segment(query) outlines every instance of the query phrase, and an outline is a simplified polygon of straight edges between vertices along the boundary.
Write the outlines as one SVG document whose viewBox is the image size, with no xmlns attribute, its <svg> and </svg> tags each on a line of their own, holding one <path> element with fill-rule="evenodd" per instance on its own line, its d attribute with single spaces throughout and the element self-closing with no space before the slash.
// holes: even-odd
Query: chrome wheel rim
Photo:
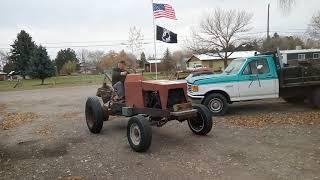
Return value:
<svg viewBox="0 0 320 180">
<path fill-rule="evenodd" d="M 223 108 L 223 103 L 221 99 L 217 98 L 214 98 L 210 100 L 209 105 L 209 109 L 213 112 L 220 112 Z"/>
<path fill-rule="evenodd" d="M 141 140 L 141 133 L 139 128 L 137 124 L 133 123 L 132 125 L 131 123 L 130 130 L 130 138 L 133 144 L 135 145 L 139 145 Z"/>
</svg>

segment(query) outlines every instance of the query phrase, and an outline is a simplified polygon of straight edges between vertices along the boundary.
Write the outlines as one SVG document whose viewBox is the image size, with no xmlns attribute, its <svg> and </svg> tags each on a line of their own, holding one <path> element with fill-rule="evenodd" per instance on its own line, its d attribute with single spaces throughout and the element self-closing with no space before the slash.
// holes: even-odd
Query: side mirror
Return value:
<svg viewBox="0 0 320 180">
<path fill-rule="evenodd" d="M 264 65 L 258 65 L 257 68 L 257 70 L 262 70 L 263 66 Z"/>
<path fill-rule="evenodd" d="M 262 74 L 263 65 L 258 65 L 257 68 L 257 70 L 259 74 Z"/>
</svg>

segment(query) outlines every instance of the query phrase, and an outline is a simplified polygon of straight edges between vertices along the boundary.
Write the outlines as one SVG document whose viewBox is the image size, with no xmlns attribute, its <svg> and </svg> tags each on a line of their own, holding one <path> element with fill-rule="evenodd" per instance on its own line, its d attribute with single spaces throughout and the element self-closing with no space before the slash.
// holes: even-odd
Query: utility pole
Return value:
<svg viewBox="0 0 320 180">
<path fill-rule="evenodd" d="M 268 5 L 268 11 L 267 24 L 267 40 L 271 39 L 270 38 L 270 33 L 269 35 L 270 31 L 270 2 Z"/>
</svg>

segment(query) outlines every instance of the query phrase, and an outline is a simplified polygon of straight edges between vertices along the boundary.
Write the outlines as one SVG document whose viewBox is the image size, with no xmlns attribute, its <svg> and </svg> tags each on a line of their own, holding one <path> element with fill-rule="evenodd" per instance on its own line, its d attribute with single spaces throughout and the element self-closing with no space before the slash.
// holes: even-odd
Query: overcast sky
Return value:
<svg viewBox="0 0 320 180">
<path fill-rule="evenodd" d="M 56 53 L 59 49 L 71 46 L 76 50 L 80 48 L 75 46 L 90 46 L 85 48 L 92 50 L 99 50 L 108 51 L 112 49 L 117 50 L 123 49 L 128 50 L 126 46 L 120 44 L 127 41 L 130 27 L 135 26 L 140 29 L 144 35 L 145 41 L 151 43 L 145 45 L 144 49 L 149 56 L 153 53 L 152 37 L 153 39 L 151 0 L 40 0 L 1 0 L 0 9 L 0 48 L 8 51 L 9 46 L 14 40 L 18 32 L 22 29 L 26 30 L 37 44 L 41 44 L 47 47 L 51 58 L 55 58 Z M 267 11 L 267 4 L 271 2 L 271 8 L 270 31 L 277 31 L 281 34 L 302 34 L 305 30 L 312 16 L 320 8 L 320 0 L 296 0 L 296 4 L 289 14 L 283 13 L 279 7 L 277 0 L 172 0 L 154 2 L 165 2 L 173 5 L 175 9 L 178 20 L 161 19 L 157 20 L 157 24 L 164 26 L 178 34 L 178 44 L 170 45 L 161 42 L 157 43 L 158 51 L 158 55 L 162 54 L 164 49 L 168 47 L 172 50 L 176 50 L 184 47 L 183 41 L 190 33 L 191 28 L 197 26 L 202 18 L 204 13 L 212 11 L 216 8 L 244 10 L 254 14 L 252 22 L 252 34 L 256 36 L 265 36 L 266 27 Z"/>
</svg>

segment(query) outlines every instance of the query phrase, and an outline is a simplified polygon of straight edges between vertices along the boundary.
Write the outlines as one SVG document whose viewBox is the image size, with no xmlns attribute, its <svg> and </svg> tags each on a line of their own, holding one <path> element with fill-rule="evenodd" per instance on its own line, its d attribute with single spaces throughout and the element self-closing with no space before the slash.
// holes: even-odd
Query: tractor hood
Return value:
<svg viewBox="0 0 320 180">
<path fill-rule="evenodd" d="M 235 81 L 239 78 L 237 78 L 237 74 L 233 74 L 221 73 L 222 74 L 217 74 L 209 75 L 199 76 L 188 79 L 188 83 L 191 84 L 197 85 L 210 84 L 216 83 L 229 82 Z"/>
</svg>

